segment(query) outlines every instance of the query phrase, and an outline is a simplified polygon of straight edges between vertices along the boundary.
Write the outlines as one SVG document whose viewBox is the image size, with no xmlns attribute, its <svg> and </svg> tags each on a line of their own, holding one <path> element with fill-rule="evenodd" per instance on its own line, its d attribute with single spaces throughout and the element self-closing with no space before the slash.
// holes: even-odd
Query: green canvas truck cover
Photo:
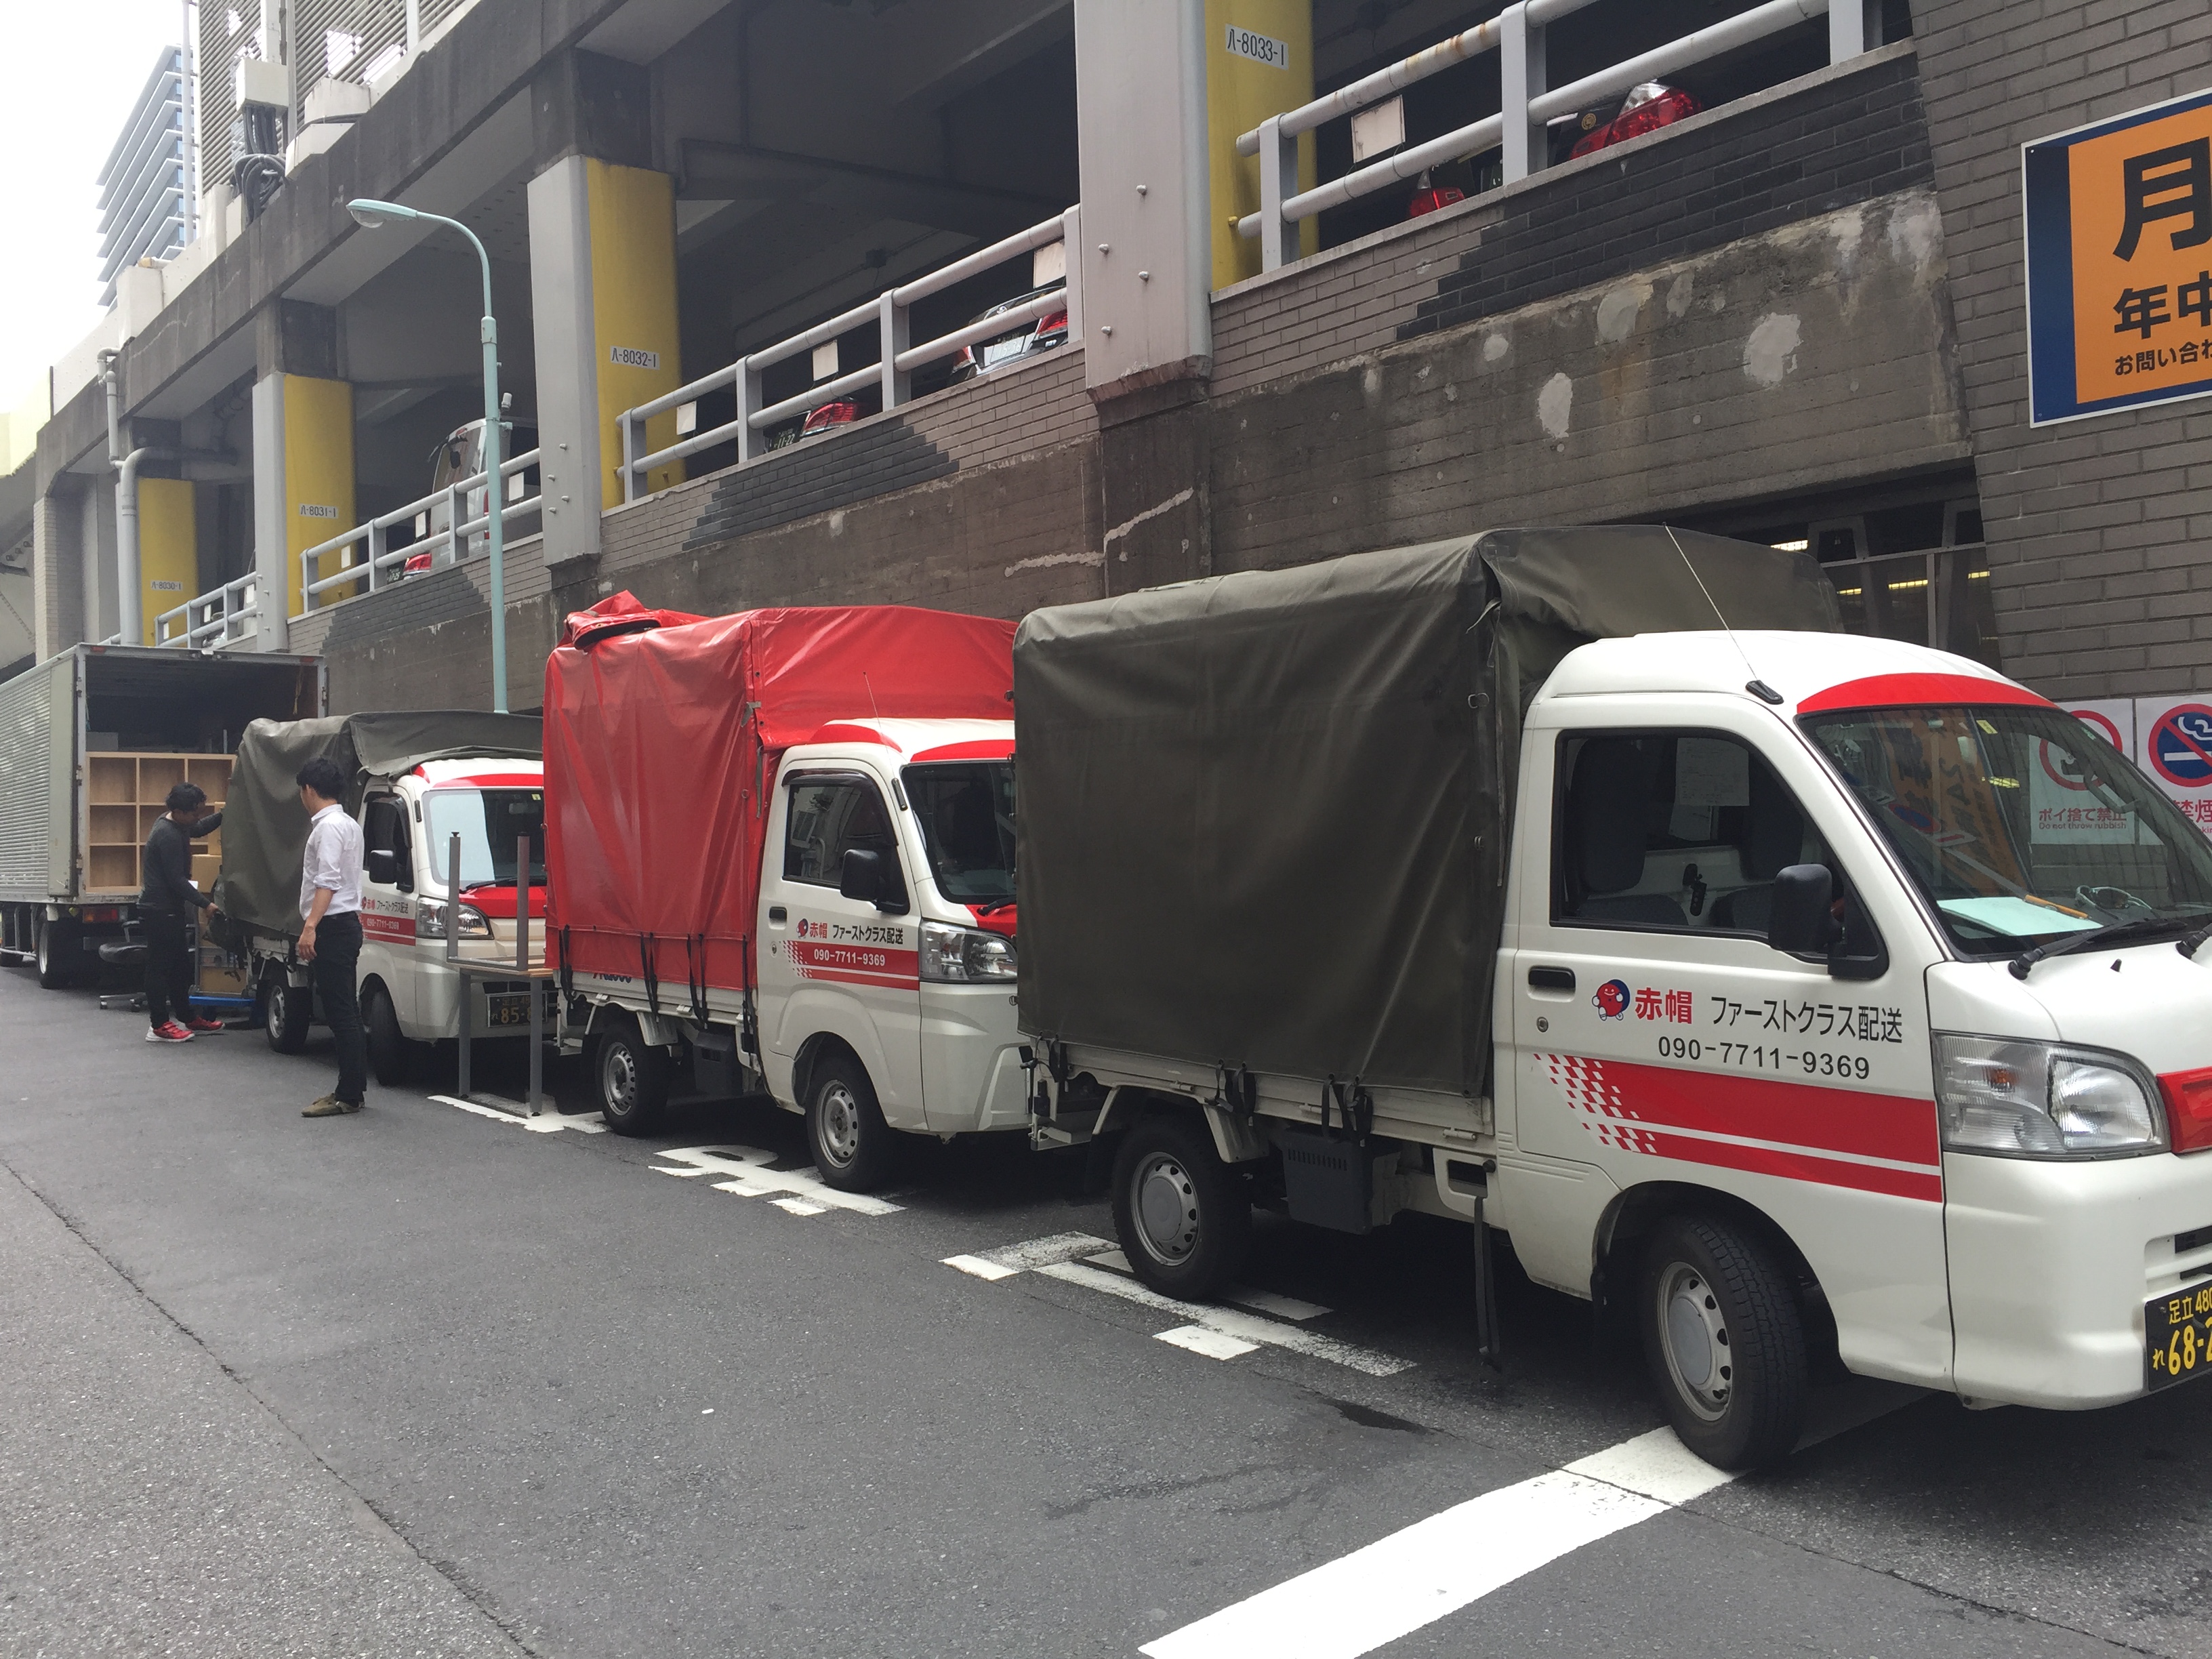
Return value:
<svg viewBox="0 0 2212 1659">
<path fill-rule="evenodd" d="M 366 713 L 294 721 L 257 720 L 247 726 L 239 748 L 224 814 L 222 865 L 215 899 L 234 922 L 289 936 L 299 932 L 298 896 L 309 818 L 299 801 L 296 774 L 309 759 L 322 754 L 335 760 L 349 783 L 343 805 L 357 817 L 368 780 L 400 775 L 427 761 L 465 757 L 539 759 L 542 726 L 538 717 L 465 710 Z"/>
<path fill-rule="evenodd" d="M 1284 569 L 1232 574 L 1031 613 L 1014 643 L 1021 1022 L 1031 1035 L 1231 1067 L 1478 1095 L 1487 1091 L 1491 1004 L 1522 721 L 1540 685 L 1566 653 L 1594 638 L 1729 627 L 1838 632 L 1836 595 L 1810 556 L 1659 526 L 1504 530 Z"/>
</svg>

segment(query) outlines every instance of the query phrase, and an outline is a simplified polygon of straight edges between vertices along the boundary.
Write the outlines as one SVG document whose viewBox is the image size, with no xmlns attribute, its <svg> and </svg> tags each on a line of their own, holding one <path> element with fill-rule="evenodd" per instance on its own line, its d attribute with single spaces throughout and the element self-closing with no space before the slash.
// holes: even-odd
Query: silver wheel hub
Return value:
<svg viewBox="0 0 2212 1659">
<path fill-rule="evenodd" d="M 1660 1273 L 1656 1295 L 1661 1340 L 1670 1375 L 1680 1395 L 1695 1413 L 1708 1422 L 1724 1415 L 1733 1394 L 1733 1359 L 1729 1334 L 1714 1290 L 1698 1270 L 1686 1263 L 1674 1262 Z"/>
<path fill-rule="evenodd" d="M 610 1048 L 602 1066 L 603 1100 L 619 1115 L 627 1114 L 635 1105 L 638 1084 L 635 1056 L 624 1046 L 616 1045 Z"/>
<path fill-rule="evenodd" d="M 1189 1259 L 1200 1240 L 1200 1210 L 1194 1182 L 1178 1158 L 1166 1153 L 1156 1153 L 1142 1160 L 1133 1176 L 1131 1208 L 1139 1240 L 1148 1253 L 1164 1265 L 1176 1266 Z"/>
<path fill-rule="evenodd" d="M 850 1089 L 841 1081 L 827 1085 L 819 1098 L 818 1122 L 823 1150 L 832 1162 L 841 1167 L 850 1164 L 859 1153 L 862 1133 L 860 1104 Z"/>
</svg>

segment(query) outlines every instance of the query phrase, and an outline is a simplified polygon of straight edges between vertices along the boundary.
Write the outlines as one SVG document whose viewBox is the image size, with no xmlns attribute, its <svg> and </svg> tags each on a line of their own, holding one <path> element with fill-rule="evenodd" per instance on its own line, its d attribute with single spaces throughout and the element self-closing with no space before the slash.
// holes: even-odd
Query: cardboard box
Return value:
<svg viewBox="0 0 2212 1659">
<path fill-rule="evenodd" d="M 221 858 L 215 854 L 194 855 L 191 860 L 190 878 L 202 893 L 212 894 L 220 872 Z"/>
</svg>

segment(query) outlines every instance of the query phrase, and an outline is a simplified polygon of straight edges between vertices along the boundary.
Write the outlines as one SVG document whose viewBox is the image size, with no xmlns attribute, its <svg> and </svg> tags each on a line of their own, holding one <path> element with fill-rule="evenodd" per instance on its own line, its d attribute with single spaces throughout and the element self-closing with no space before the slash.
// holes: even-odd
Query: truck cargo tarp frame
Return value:
<svg viewBox="0 0 2212 1659">
<path fill-rule="evenodd" d="M 1544 679 L 1568 652 L 1597 637 L 1728 627 L 1840 631 L 1833 590 L 1809 556 L 1658 526 L 1508 530 L 1277 571 L 1239 574 L 1031 613 L 1017 636 L 1018 984 L 1024 1030 L 1045 1037 L 1273 1073 L 1479 1095 L 1488 1090 L 1493 968 L 1502 927 L 1522 719 Z"/>
<path fill-rule="evenodd" d="M 568 970 L 737 990 L 757 983 L 756 920 L 769 798 L 783 751 L 838 721 L 879 718 L 1008 719 L 1012 623 L 902 606 L 770 609 L 702 620 L 646 611 L 623 593 L 568 618 L 562 639 L 548 660 L 544 693 L 550 934 Z"/>
<path fill-rule="evenodd" d="M 215 900 L 234 921 L 289 937 L 298 934 L 301 872 L 309 821 L 299 799 L 296 772 L 319 754 L 334 759 L 349 782 L 343 806 L 358 817 L 367 780 L 398 776 L 428 761 L 449 758 L 539 758 L 541 722 L 533 716 L 462 710 L 368 713 L 287 722 L 262 720 L 249 725 L 240 746 L 225 811 L 222 864 Z"/>
</svg>

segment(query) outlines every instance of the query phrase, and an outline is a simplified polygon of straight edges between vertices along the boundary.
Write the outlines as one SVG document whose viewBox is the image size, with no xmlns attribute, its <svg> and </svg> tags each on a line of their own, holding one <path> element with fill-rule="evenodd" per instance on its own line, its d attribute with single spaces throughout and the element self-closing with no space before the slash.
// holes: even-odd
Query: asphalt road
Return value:
<svg viewBox="0 0 2212 1659">
<path fill-rule="evenodd" d="M 1021 1656 L 1217 1659 L 1360 1649 L 1392 1656 L 2212 1654 L 2212 1389 L 2183 1389 L 2096 1415 L 1965 1411 L 1948 1399 L 1846 1381 L 1821 1391 L 1823 1437 L 1778 1472 L 1693 1492 L 1630 1358 L 1594 1346 L 1587 1308 L 1505 1273 L 1507 1366 L 1493 1376 L 1472 1351 L 1464 1234 L 1424 1224 L 1346 1240 L 1262 1220 L 1244 1307 L 1200 1312 L 1147 1304 L 1108 1255 L 1112 1224 L 1073 1167 L 1006 1145 L 921 1146 L 880 1213 L 838 1206 L 811 1185 L 795 1121 L 763 1104 L 693 1104 L 649 1142 L 593 1133 L 595 1116 L 528 1128 L 410 1092 L 375 1090 L 357 1117 L 301 1119 L 331 1074 L 325 1048 L 289 1060 L 242 1031 L 171 1049 L 142 1042 L 143 1018 L 0 973 L 0 1652 L 13 1654 Z"/>
</svg>

